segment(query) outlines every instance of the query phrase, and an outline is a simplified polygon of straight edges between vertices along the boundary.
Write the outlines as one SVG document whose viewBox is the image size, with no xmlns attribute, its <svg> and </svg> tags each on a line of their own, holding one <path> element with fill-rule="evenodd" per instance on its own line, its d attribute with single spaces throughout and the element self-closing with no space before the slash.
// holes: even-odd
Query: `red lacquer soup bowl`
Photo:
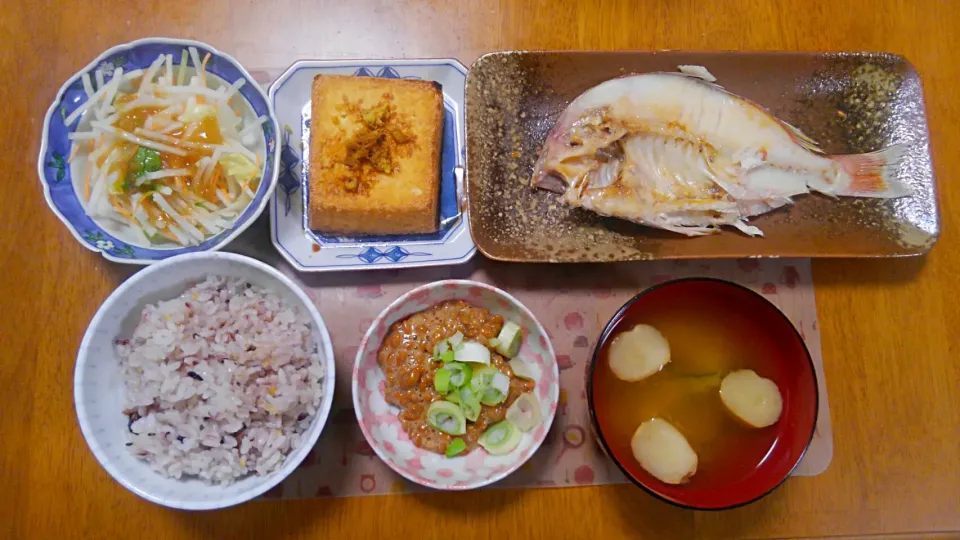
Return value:
<svg viewBox="0 0 960 540">
<path fill-rule="evenodd" d="M 802 458 L 812 438 L 817 420 L 818 393 L 815 369 L 803 340 L 787 317 L 761 295 L 737 284 L 714 279 L 692 278 L 666 282 L 647 289 L 627 302 L 610 320 L 599 339 L 587 374 L 588 399 L 595 436 L 604 450 L 634 483 L 658 498 L 681 507 L 705 510 L 727 509 L 750 503 L 770 493 L 788 477 Z M 641 467 L 631 450 L 631 437 L 640 424 L 656 416 L 669 422 L 685 437 L 699 458 L 695 474 L 682 484 L 663 483 Z M 782 411 L 776 423 L 760 429 L 748 426 L 727 410 L 720 398 L 720 382 L 731 371 L 749 369 L 776 384 L 782 398 Z M 638 382 L 626 382 L 616 377 L 609 367 L 610 344 L 622 333 L 642 323 L 656 327 L 669 343 L 671 360 L 660 371 Z"/>
</svg>

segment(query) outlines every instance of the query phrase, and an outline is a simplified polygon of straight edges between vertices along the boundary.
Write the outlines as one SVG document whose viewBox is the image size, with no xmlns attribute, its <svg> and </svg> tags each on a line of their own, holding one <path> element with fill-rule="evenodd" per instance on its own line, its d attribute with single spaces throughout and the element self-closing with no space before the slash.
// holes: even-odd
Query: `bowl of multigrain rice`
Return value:
<svg viewBox="0 0 960 540">
<path fill-rule="evenodd" d="M 281 482 L 311 451 L 325 425 L 332 402 L 335 377 L 332 344 L 321 316 L 305 293 L 280 271 L 247 257 L 226 253 L 197 253 L 171 258 L 133 275 L 107 298 L 90 323 L 79 349 L 74 382 L 75 405 L 81 430 L 94 455 L 111 476 L 135 494 L 164 506 L 195 510 L 227 507 L 255 498 Z"/>
</svg>

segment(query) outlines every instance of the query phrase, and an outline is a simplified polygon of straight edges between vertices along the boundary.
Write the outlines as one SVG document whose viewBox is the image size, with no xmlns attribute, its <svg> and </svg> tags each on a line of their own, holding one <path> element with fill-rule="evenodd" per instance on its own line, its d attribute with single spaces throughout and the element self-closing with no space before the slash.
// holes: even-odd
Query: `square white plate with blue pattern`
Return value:
<svg viewBox="0 0 960 540">
<path fill-rule="evenodd" d="M 455 59 L 299 61 L 283 72 L 269 88 L 269 97 L 274 107 L 283 135 L 278 186 L 270 203 L 271 239 L 280 254 L 301 272 L 398 268 L 459 264 L 468 261 L 477 251 L 464 213 L 462 172 L 465 155 L 464 96 L 466 68 Z M 432 80 L 442 84 L 445 112 L 441 159 L 440 230 L 433 234 L 342 237 L 324 235 L 309 229 L 304 210 L 308 207 L 304 158 L 308 157 L 312 78 L 319 74 L 328 74 Z"/>
</svg>

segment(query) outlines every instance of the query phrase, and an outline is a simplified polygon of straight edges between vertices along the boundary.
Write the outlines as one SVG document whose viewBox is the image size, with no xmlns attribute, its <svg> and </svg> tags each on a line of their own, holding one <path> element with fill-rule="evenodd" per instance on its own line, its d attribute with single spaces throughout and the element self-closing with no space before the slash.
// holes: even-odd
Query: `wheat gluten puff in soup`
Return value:
<svg viewBox="0 0 960 540">
<path fill-rule="evenodd" d="M 312 90 L 309 180 L 309 224 L 311 229 L 330 234 L 402 234 L 435 232 L 438 228 L 441 149 L 444 111 L 442 90 L 438 82 L 430 81 L 330 75 L 317 75 L 314 80 Z"/>
</svg>

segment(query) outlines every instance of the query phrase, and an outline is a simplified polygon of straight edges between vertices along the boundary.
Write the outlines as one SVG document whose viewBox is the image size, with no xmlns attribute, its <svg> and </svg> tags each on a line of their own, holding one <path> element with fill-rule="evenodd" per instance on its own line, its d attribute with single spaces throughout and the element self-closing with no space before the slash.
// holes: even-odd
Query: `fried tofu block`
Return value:
<svg viewBox="0 0 960 540">
<path fill-rule="evenodd" d="M 317 232 L 332 234 L 397 234 L 434 232 L 438 229 L 440 165 L 444 113 L 442 91 L 438 82 L 426 81 L 331 75 L 317 75 L 313 81 L 309 159 L 309 227 Z"/>
</svg>

